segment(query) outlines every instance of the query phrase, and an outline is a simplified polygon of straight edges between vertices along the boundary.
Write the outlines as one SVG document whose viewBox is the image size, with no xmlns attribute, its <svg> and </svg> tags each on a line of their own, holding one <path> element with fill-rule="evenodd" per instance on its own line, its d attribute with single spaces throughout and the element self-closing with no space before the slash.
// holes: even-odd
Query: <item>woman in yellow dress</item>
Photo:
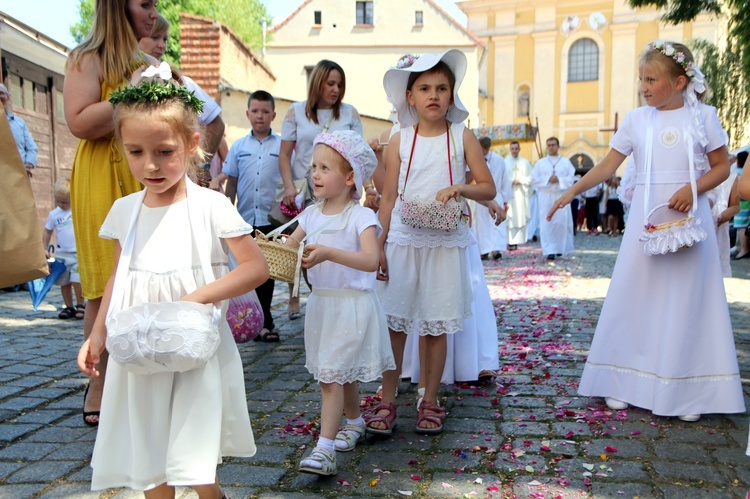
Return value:
<svg viewBox="0 0 750 499">
<path fill-rule="evenodd" d="M 80 140 L 76 153 L 71 180 L 71 203 L 83 295 L 88 301 L 84 321 L 84 337 L 88 339 L 101 303 L 101 299 L 114 265 L 114 241 L 98 238 L 98 231 L 114 201 L 141 189 L 140 184 L 131 173 L 124 155 L 114 140 L 113 106 L 108 102 L 110 92 L 125 84 L 135 71 L 145 64 L 158 64 L 155 60 L 143 54 L 138 47 L 138 39 L 150 35 L 157 16 L 155 0 L 96 0 L 94 20 L 91 31 L 84 41 L 72 51 L 67 62 L 63 93 L 65 117 L 70 131 Z M 105 351 L 98 368 L 102 376 L 91 378 L 84 394 L 83 419 L 88 426 L 97 426 L 107 359 Z"/>
</svg>

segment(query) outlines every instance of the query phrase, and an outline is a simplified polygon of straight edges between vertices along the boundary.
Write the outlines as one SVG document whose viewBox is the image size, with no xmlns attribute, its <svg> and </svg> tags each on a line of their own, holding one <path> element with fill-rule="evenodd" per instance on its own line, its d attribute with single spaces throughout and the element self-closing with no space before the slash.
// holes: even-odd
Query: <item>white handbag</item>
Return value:
<svg viewBox="0 0 750 499">
<path fill-rule="evenodd" d="M 182 372 L 204 366 L 214 355 L 220 343 L 219 327 L 222 314 L 219 304 L 206 304 L 184 301 L 140 304 L 120 310 L 125 290 L 124 285 L 132 256 L 135 236 L 135 225 L 145 194 L 145 189 L 140 196 L 132 216 L 119 261 L 106 321 L 107 334 L 106 347 L 111 358 L 129 372 L 141 374 L 150 374 L 166 372 Z M 201 212 L 195 201 L 191 199 L 200 188 L 188 180 L 187 204 L 193 238 L 198 242 L 197 247 L 206 285 L 214 280 L 207 243 L 209 232 Z"/>
</svg>

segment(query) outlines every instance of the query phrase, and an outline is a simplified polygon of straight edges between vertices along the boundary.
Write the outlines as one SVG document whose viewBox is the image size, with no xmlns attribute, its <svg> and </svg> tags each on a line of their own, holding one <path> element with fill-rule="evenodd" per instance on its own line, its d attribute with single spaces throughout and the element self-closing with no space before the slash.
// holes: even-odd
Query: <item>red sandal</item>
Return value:
<svg viewBox="0 0 750 499">
<path fill-rule="evenodd" d="M 396 426 L 396 408 L 395 404 L 384 402 L 380 402 L 366 418 L 366 433 L 387 436 L 391 436 Z M 384 424 L 385 428 L 374 428 L 369 425 L 375 422 L 379 422 Z M 383 410 L 389 410 L 388 414 L 384 415 L 378 415 L 377 413 Z"/>
<path fill-rule="evenodd" d="M 445 409 L 436 403 L 431 403 L 423 400 L 419 407 L 418 418 L 416 430 L 417 433 L 432 435 L 442 433 L 443 429 L 443 423 L 445 416 Z M 438 426 L 431 428 L 425 428 L 420 425 L 424 422 L 430 422 Z"/>
</svg>

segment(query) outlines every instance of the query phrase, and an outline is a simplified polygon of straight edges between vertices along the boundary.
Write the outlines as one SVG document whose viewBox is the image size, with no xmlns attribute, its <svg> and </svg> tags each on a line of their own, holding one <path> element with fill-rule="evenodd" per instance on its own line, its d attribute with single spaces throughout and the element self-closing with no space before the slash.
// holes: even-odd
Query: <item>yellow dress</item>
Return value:
<svg viewBox="0 0 750 499">
<path fill-rule="evenodd" d="M 77 147 L 71 179 L 71 202 L 79 269 L 83 295 L 87 299 L 94 299 L 102 297 L 104 289 L 113 269 L 115 244 L 113 240 L 100 239 L 98 232 L 115 200 L 141 190 L 142 186 L 130 171 L 127 161 L 120 146 L 112 133 L 104 137 L 94 140 L 82 139 Z M 117 90 L 102 82 L 101 87 L 101 101 L 108 100 L 110 92 Z"/>
</svg>

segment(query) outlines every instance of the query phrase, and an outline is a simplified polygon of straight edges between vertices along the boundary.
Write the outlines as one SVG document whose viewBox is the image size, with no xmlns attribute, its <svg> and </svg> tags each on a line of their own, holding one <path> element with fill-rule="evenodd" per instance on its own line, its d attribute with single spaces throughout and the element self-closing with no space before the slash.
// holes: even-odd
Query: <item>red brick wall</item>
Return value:
<svg viewBox="0 0 750 499">
<path fill-rule="evenodd" d="M 217 22 L 206 18 L 180 13 L 181 59 L 181 68 L 184 74 L 190 77 L 218 102 L 220 101 L 219 91 L 221 55 L 220 50 L 221 24 Z"/>
</svg>

